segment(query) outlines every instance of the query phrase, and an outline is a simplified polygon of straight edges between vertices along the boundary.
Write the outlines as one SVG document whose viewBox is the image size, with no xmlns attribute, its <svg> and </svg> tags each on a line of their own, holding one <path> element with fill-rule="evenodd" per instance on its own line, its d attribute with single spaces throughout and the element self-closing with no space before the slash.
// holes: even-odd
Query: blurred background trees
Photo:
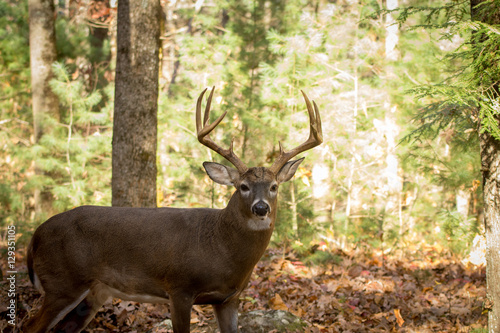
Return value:
<svg viewBox="0 0 500 333">
<path fill-rule="evenodd" d="M 214 184 L 205 174 L 201 164 L 206 160 L 224 161 L 199 144 L 194 133 L 194 104 L 201 91 L 208 86 L 216 86 L 212 116 L 228 111 L 226 118 L 215 131 L 214 138 L 226 146 L 234 136 L 236 153 L 251 166 L 271 164 L 277 152 L 279 140 L 288 148 L 302 142 L 308 134 L 307 115 L 300 90 L 304 90 L 318 105 L 322 115 L 325 143 L 307 154 L 295 180 L 282 185 L 278 224 L 273 240 L 274 244 L 292 247 L 304 256 L 320 249 L 348 248 L 363 246 L 389 251 L 400 249 L 417 251 L 422 244 L 437 244 L 457 254 L 465 254 L 476 235 L 481 233 L 482 199 L 477 117 L 462 121 L 440 122 L 438 118 L 427 118 L 429 110 L 443 98 L 428 89 L 447 89 L 446 79 L 452 75 L 452 68 L 465 68 L 469 60 L 461 56 L 445 57 L 461 47 L 471 34 L 465 23 L 459 30 L 446 23 L 470 20 L 468 2 L 400 0 L 396 1 L 358 0 L 320 1 L 236 0 L 212 1 L 161 1 L 164 18 L 161 29 L 157 157 L 158 178 L 156 192 L 158 206 L 199 207 L 224 207 L 233 189 Z M 16 223 L 26 236 L 50 214 L 85 204 L 111 205 L 111 149 L 116 49 L 116 1 L 72 0 L 57 2 L 55 24 L 57 57 L 50 86 L 59 100 L 59 116 L 45 116 L 51 129 L 38 141 L 34 132 L 29 63 L 28 2 L 6 0 L 0 3 L 0 184 L 0 225 L 3 235 L 8 224 Z M 455 9 L 453 18 L 438 10 L 429 20 L 428 11 L 416 10 L 402 19 L 401 11 L 387 12 L 382 9 L 437 7 L 448 6 Z M 52 211 L 35 215 L 37 190 L 50 195 Z M 462 112 L 450 103 L 440 114 Z"/>
</svg>

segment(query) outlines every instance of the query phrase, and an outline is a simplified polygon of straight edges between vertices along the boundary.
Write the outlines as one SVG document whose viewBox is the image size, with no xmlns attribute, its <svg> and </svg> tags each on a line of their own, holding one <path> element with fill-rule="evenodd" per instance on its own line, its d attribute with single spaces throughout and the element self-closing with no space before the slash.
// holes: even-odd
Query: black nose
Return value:
<svg viewBox="0 0 500 333">
<path fill-rule="evenodd" d="M 265 216 L 269 213 L 270 209 L 269 205 L 263 201 L 259 201 L 252 207 L 252 211 L 255 215 L 260 216 Z"/>
</svg>

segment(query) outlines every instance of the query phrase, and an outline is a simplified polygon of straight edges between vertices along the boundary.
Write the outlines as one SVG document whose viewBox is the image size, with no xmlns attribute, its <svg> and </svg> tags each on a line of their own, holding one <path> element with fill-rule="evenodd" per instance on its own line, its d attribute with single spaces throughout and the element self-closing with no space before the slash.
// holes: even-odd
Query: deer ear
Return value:
<svg viewBox="0 0 500 333">
<path fill-rule="evenodd" d="M 279 171 L 277 175 L 277 179 L 278 183 L 282 183 L 290 180 L 294 175 L 297 169 L 300 164 L 304 159 L 305 158 L 303 158 L 296 160 L 287 162 Z"/>
<path fill-rule="evenodd" d="M 218 163 L 212 162 L 204 162 L 203 165 L 209 177 L 214 181 L 222 185 L 234 185 L 238 181 L 240 176 L 238 171 L 235 169 Z"/>
</svg>

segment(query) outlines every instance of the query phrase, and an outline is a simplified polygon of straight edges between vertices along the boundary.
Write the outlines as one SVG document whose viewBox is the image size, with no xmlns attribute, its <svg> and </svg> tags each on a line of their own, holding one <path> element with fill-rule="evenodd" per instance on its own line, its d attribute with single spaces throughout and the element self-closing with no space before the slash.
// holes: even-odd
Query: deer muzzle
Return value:
<svg viewBox="0 0 500 333">
<path fill-rule="evenodd" d="M 270 212 L 270 207 L 267 203 L 262 200 L 260 200 L 252 206 L 252 213 L 257 216 L 259 217 L 263 217 L 267 216 Z"/>
</svg>

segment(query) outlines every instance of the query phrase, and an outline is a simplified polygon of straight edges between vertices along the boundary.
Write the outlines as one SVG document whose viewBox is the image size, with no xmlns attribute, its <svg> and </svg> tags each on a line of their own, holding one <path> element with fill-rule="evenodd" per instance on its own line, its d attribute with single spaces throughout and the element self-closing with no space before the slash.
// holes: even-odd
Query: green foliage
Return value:
<svg viewBox="0 0 500 333">
<path fill-rule="evenodd" d="M 427 6 L 417 2 L 417 5 L 412 5 L 405 7 L 401 7 L 391 11 L 386 11 L 399 14 L 396 19 L 400 26 L 415 17 L 419 17 L 420 19 L 418 23 L 412 25 L 410 29 L 426 28 L 424 29 L 454 28 L 460 23 L 470 18 L 470 13 L 469 9 L 470 5 L 470 0 L 455 0 L 437 3 L 429 1 Z M 444 33 L 443 38 L 453 36 L 450 33 Z"/>
<path fill-rule="evenodd" d="M 440 225 L 441 236 L 445 244 L 447 243 L 449 249 L 456 254 L 465 254 L 472 243 L 474 236 L 480 231 L 477 219 L 471 218 L 464 218 L 459 212 L 442 211 L 438 221 Z"/>
<path fill-rule="evenodd" d="M 314 240 L 318 227 L 313 221 L 314 217 L 313 203 L 310 196 L 310 187 L 307 187 L 300 179 L 300 173 L 306 169 L 298 169 L 299 177 L 295 177 L 291 182 L 285 183 L 280 186 L 280 198 L 278 210 L 278 221 L 275 228 L 276 232 L 273 236 L 273 242 L 279 244 L 288 244 L 296 240 L 308 245 Z"/>
<path fill-rule="evenodd" d="M 84 59 L 86 58 L 90 51 L 90 46 L 87 42 L 88 31 L 81 26 L 73 23 L 64 16 L 58 16 L 56 20 L 56 46 L 58 53 L 58 61 L 64 61 L 68 59 L 76 59 L 80 57 Z"/>
<path fill-rule="evenodd" d="M 108 205 L 110 201 L 110 177 L 111 153 L 110 149 L 111 135 L 111 108 L 105 108 L 98 112 L 90 111 L 102 100 L 99 92 L 86 93 L 82 80 L 71 80 L 70 75 L 64 65 L 57 63 L 53 67 L 55 78 L 51 82 L 51 87 L 64 107 L 61 117 L 61 122 L 54 124 L 58 127 L 53 136 L 45 135 L 40 142 L 41 148 L 36 156 L 42 170 L 50 174 L 52 178 L 57 178 L 58 182 L 49 185 L 51 191 L 56 199 L 55 203 L 57 210 L 66 210 L 84 204 L 95 204 Z"/>
<path fill-rule="evenodd" d="M 48 118 L 44 119 L 50 130 L 34 145 L 30 95 L 29 35 L 27 1 L 15 2 L 5 1 L 0 4 L 0 51 L 2 55 L 0 62 L 0 145 L 2 149 L 0 153 L 0 228 L 16 222 L 19 234 L 26 237 L 26 231 L 33 229 L 33 222 L 40 223 L 34 212 L 34 191 L 41 190 L 52 197 L 53 208 L 44 207 L 47 216 L 82 204 L 110 204 L 110 156 L 113 86 L 99 85 L 100 91 L 95 90 L 92 75 L 102 75 L 106 69 L 103 65 L 89 74 L 82 75 L 87 70 L 92 49 L 87 28 L 73 23 L 66 17 L 59 15 L 56 26 L 59 63 L 53 67 L 55 77 L 51 86 L 60 99 L 61 106 L 59 119 Z M 104 54 L 110 50 L 103 47 Z"/>
<path fill-rule="evenodd" d="M 471 329 L 470 333 L 488 333 L 488 328 L 486 327 L 484 328 L 475 328 Z"/>
<path fill-rule="evenodd" d="M 437 84 L 421 85 L 409 91 L 414 94 L 420 99 L 426 101 L 426 106 L 416 118 L 422 124 L 409 136 L 418 138 L 422 135 L 430 133 L 438 133 L 448 128 L 452 128 L 461 133 L 471 130 L 489 131 L 495 138 L 500 139 L 500 131 L 497 118 L 499 114 L 497 81 L 500 74 L 498 46 L 500 42 L 500 32 L 499 27 L 476 21 L 472 21 L 465 6 L 469 1 L 452 2 L 444 6 L 434 7 L 408 8 L 402 11 L 398 21 L 405 22 L 411 14 L 422 11 L 427 13 L 428 29 L 449 28 L 441 33 L 441 39 L 450 39 L 457 34 L 465 40 L 452 51 L 446 54 L 443 59 L 452 71 L 443 81 Z M 499 1 L 486 1 L 478 9 L 479 15 L 494 13 Z M 441 24 L 434 19 L 436 15 L 443 16 L 447 24 Z"/>
<path fill-rule="evenodd" d="M 327 251 L 318 250 L 313 253 L 305 257 L 304 263 L 307 265 L 313 265 L 315 266 L 329 264 L 337 264 L 337 265 L 341 262 L 342 258 L 340 256 L 328 251 Z"/>
<path fill-rule="evenodd" d="M 299 90 L 303 90 L 317 102 L 322 116 L 325 140 L 322 146 L 307 153 L 307 161 L 293 183 L 281 184 L 279 217 L 273 242 L 292 244 L 298 239 L 306 248 L 326 232 L 334 232 L 331 244 L 364 241 L 376 246 L 393 245 L 415 234 L 432 235 L 441 210 L 454 208 L 453 195 L 459 188 L 470 188 L 478 178 L 478 166 L 473 151 L 462 147 L 473 147 L 475 142 L 469 140 L 475 119 L 456 119 L 453 128 L 449 121 L 451 113 L 466 112 L 466 100 L 441 101 L 425 90 L 442 81 L 441 89 L 457 89 L 445 81 L 451 66 L 445 66 L 443 49 L 461 26 L 448 24 L 446 16 L 433 8 L 439 4 L 429 2 L 428 7 L 413 7 L 402 13 L 413 20 L 410 25 L 399 20 L 400 30 L 399 49 L 403 61 L 391 62 L 384 58 L 385 18 L 376 0 L 359 3 L 319 4 L 316 8 L 300 1 L 284 3 L 272 1 L 228 1 L 194 15 L 192 11 L 184 13 L 185 17 L 191 17 L 191 34 L 180 34 L 176 36 L 182 70 L 170 88 L 173 98 L 160 100 L 160 132 L 164 133 L 160 155 L 162 186 L 164 204 L 225 206 L 232 190 L 210 183 L 200 166 L 203 160 L 220 158 L 197 143 L 193 127 L 194 100 L 205 86 L 217 86 L 211 119 L 225 111 L 229 113 L 213 135 L 221 145 L 228 146 L 233 137 L 236 154 L 252 166 L 271 163 L 277 154 L 277 140 L 287 148 L 299 145 L 308 136 L 307 117 Z M 387 168 L 396 148 L 399 152 L 405 180 L 399 191 L 387 176 Z M 436 118 L 428 119 L 431 106 L 423 106 L 407 95 L 407 90 L 415 86 L 415 81 L 430 83 L 414 89 L 438 107 L 448 103 Z M 431 133 L 415 144 L 410 140 L 395 148 L 392 137 L 413 133 L 423 122 Z M 447 6 L 448 16 L 456 19 L 467 16 L 462 1 L 459 7 Z M 423 30 L 431 24 L 440 25 L 446 37 Z M 438 126 L 454 134 L 451 141 L 438 135 Z M 313 168 L 319 166 L 325 175 L 318 179 Z M 419 107 L 423 111 L 420 118 L 410 121 Z M 224 11 L 230 14 L 225 24 L 213 18 L 224 18 Z M 398 111 L 392 116 L 389 111 L 393 104 Z M 463 61 L 450 58 L 454 65 Z M 431 9 L 432 17 L 424 15 Z M 446 155 L 446 148 L 454 153 Z"/>
<path fill-rule="evenodd" d="M 420 84 L 408 90 L 419 100 L 418 112 L 413 112 L 413 125 L 402 140 L 402 144 L 409 144 L 416 148 L 408 151 L 405 160 L 407 167 L 411 165 L 424 173 L 432 183 L 441 186 L 443 193 L 440 204 L 429 207 L 431 216 L 435 216 L 451 251 L 463 253 L 475 234 L 482 231 L 472 221 L 476 220 L 482 205 L 481 194 L 479 188 L 481 176 L 477 133 L 487 131 L 499 139 L 497 102 L 499 94 L 495 84 L 498 79 L 498 53 L 494 45 L 498 45 L 498 34 L 493 33 L 498 29 L 470 19 L 470 1 L 449 1 L 431 6 L 412 7 L 397 9 L 400 14 L 397 20 L 401 24 L 419 17 L 423 23 L 411 21 L 411 31 L 417 31 L 422 28 L 440 48 L 435 54 L 438 75 L 428 83 Z M 469 217 L 465 217 L 456 211 L 456 200 L 461 190 L 470 193 Z M 483 2 L 479 13 L 490 10 L 493 2 Z M 431 233 L 429 237 L 437 241 Z"/>
<path fill-rule="evenodd" d="M 26 158 L 26 150 L 31 144 L 30 138 L 31 126 L 30 90 L 28 84 L 30 79 L 29 62 L 29 35 L 27 2 L 7 1 L 1 1 L 0 7 L 0 146 L 0 231 L 4 226 L 22 221 L 30 217 L 30 196 L 25 190 L 25 185 L 32 174 L 31 161 Z"/>
<path fill-rule="evenodd" d="M 105 108 L 98 112 L 90 111 L 101 101 L 100 92 L 87 93 L 81 80 L 72 80 L 70 74 L 63 64 L 57 63 L 52 67 L 55 77 L 51 82 L 51 87 L 58 97 L 62 106 L 60 121 L 52 118 L 46 118 L 45 122 L 53 129 L 51 133 L 46 133 L 36 145 L 32 146 L 29 152 L 30 158 L 37 161 L 37 166 L 42 172 L 32 178 L 27 186 L 33 188 L 43 188 L 54 196 L 54 208 L 58 211 L 64 211 L 83 204 L 97 204 L 106 205 L 110 203 L 110 176 L 111 108 Z"/>
<path fill-rule="evenodd" d="M 287 244 L 316 264 L 332 260 L 322 251 L 309 251 L 314 245 L 324 241 L 329 248 L 362 244 L 392 250 L 417 239 L 443 243 L 461 254 L 470 236 L 478 230 L 471 224 L 482 205 L 478 183 L 480 172 L 475 132 L 480 129 L 498 135 L 495 120 L 498 114 L 496 79 L 498 75 L 498 27 L 471 21 L 466 1 L 408 1 L 409 7 L 390 12 L 381 10 L 381 2 L 375 0 L 323 2 L 263 0 L 247 1 L 225 0 L 198 7 L 173 4 L 166 8 L 169 30 L 163 35 L 162 72 L 170 75 L 159 77 L 165 92 L 160 94 L 158 128 L 158 206 L 224 208 L 234 189 L 214 184 L 205 174 L 201 163 L 206 160 L 226 161 L 197 142 L 194 126 L 195 102 L 203 88 L 215 86 L 211 120 L 227 111 L 226 119 L 215 129 L 212 138 L 222 146 L 228 147 L 234 137 L 234 152 L 250 166 L 270 165 L 278 154 L 278 140 L 287 150 L 305 141 L 309 133 L 307 113 L 300 89 L 317 102 L 323 122 L 324 144 L 309 151 L 294 180 L 280 186 L 279 218 L 272 240 L 274 244 Z M 51 87 L 60 99 L 61 109 L 59 119 L 44 119 L 52 130 L 37 144 L 33 144 L 29 90 L 28 18 L 26 0 L 19 5 L 7 1 L 0 4 L 0 38 L 0 70 L 0 146 L 0 220 L 2 225 L 18 221 L 33 222 L 33 192 L 42 189 L 52 194 L 55 213 L 82 204 L 108 205 L 110 201 L 110 163 L 113 87 L 106 78 L 110 78 L 109 63 L 110 39 L 97 40 L 94 30 L 80 20 L 59 14 L 56 25 L 58 58 Z M 387 59 L 385 46 L 389 13 L 398 24 L 397 61 Z M 457 196 L 460 191 L 470 194 L 470 216 L 457 218 Z M 483 4 L 482 15 L 486 15 L 488 6 L 498 1 Z"/>
</svg>

